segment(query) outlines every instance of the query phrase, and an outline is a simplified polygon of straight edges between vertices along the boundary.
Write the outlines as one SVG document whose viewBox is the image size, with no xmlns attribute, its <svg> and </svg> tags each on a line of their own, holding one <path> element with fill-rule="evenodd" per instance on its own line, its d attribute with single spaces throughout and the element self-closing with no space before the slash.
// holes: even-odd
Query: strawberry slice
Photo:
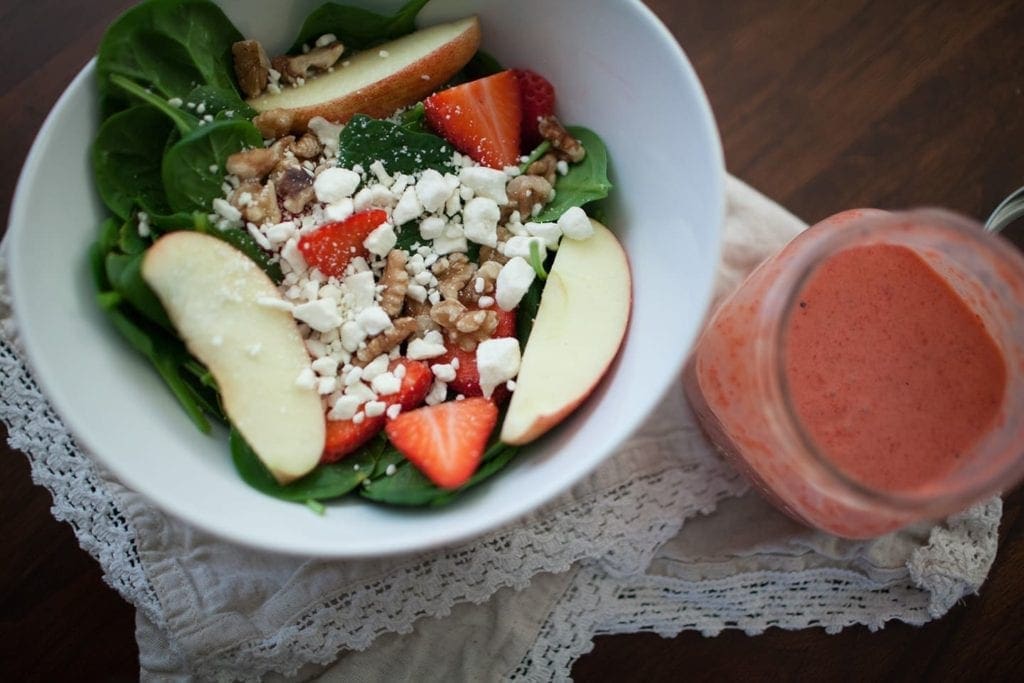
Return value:
<svg viewBox="0 0 1024 683">
<path fill-rule="evenodd" d="M 325 445 L 319 464 L 328 464 L 336 462 L 359 448 L 374 437 L 384 428 L 386 421 L 385 415 L 381 415 L 371 418 L 364 418 L 362 422 L 357 423 L 352 420 L 327 420 Z"/>
<path fill-rule="evenodd" d="M 458 393 L 468 397 L 483 396 L 476 359 L 476 351 L 466 351 L 453 344 L 448 346 L 448 351 L 442 356 L 432 361 L 439 364 L 451 363 L 454 358 L 458 360 L 455 379 L 449 382 L 449 387 Z M 516 333 L 516 311 L 505 311 L 495 305 L 491 308 L 498 314 L 498 324 L 491 338 L 511 337 Z M 492 394 L 491 400 L 500 406 L 510 395 L 505 386 L 498 386 Z"/>
<path fill-rule="evenodd" d="M 327 429 L 324 449 L 320 462 L 324 464 L 336 462 L 365 444 L 383 429 L 388 419 L 385 414 L 373 417 L 366 417 L 359 423 L 349 420 L 327 420 Z M 433 382 L 433 374 L 426 363 L 403 358 L 398 358 L 390 364 L 389 370 L 394 372 L 399 365 L 406 367 L 399 392 L 380 398 L 388 405 L 401 404 L 403 411 L 413 410 L 423 403 Z"/>
<path fill-rule="evenodd" d="M 466 483 L 477 469 L 491 433 L 497 423 L 498 409 L 492 402 L 482 398 L 469 398 L 461 401 L 453 401 L 425 407 L 401 414 L 387 425 L 386 432 L 394 446 L 433 483 L 443 488 L 454 489 Z"/>
<path fill-rule="evenodd" d="M 368 253 L 363 244 L 369 234 L 387 220 L 386 211 L 379 209 L 371 209 L 356 213 L 343 221 L 326 224 L 300 238 L 297 247 L 309 265 L 318 269 L 326 276 L 342 277 L 350 260 L 358 256 L 366 257 Z"/>
<path fill-rule="evenodd" d="M 542 117 L 553 115 L 555 111 L 555 90 L 552 84 L 545 78 L 532 70 L 524 69 L 514 69 L 513 71 L 519 83 L 522 115 L 522 143 L 525 151 L 533 150 L 543 139 L 538 130 L 538 120 Z"/>
<path fill-rule="evenodd" d="M 438 92 L 424 100 L 425 113 L 428 124 L 457 149 L 482 164 L 494 168 L 517 165 L 520 151 L 521 110 L 518 81 L 513 71 L 504 71 Z"/>
</svg>

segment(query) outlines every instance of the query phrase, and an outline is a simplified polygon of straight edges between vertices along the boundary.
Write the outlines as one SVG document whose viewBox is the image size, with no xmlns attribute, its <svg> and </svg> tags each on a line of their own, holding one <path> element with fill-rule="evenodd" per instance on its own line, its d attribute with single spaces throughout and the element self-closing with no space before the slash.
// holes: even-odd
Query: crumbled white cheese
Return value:
<svg viewBox="0 0 1024 683">
<path fill-rule="evenodd" d="M 388 418 L 392 420 L 396 419 L 401 412 L 402 406 L 399 402 L 389 406 L 385 411 Z M 389 477 L 394 473 L 394 464 L 389 464 L 385 472 Z"/>
<path fill-rule="evenodd" d="M 456 371 L 449 362 L 444 364 L 437 364 L 431 365 L 431 371 L 436 378 L 444 382 L 450 382 L 454 380 L 456 376 Z"/>
<path fill-rule="evenodd" d="M 325 332 L 337 327 L 342 324 L 342 319 L 338 313 L 336 304 L 329 300 L 321 300 L 317 299 L 295 306 L 292 312 L 294 317 L 318 332 Z"/>
<path fill-rule="evenodd" d="M 319 358 L 312 363 L 312 369 L 319 375 L 323 377 L 333 377 L 337 375 L 338 367 L 338 362 L 334 359 L 328 356 Z"/>
<path fill-rule="evenodd" d="M 527 222 L 524 227 L 529 234 L 543 240 L 546 247 L 550 249 L 556 248 L 562 235 L 562 231 L 558 224 L 549 222 L 545 223 Z"/>
<path fill-rule="evenodd" d="M 354 212 L 354 201 L 350 198 L 344 198 L 329 204 L 324 207 L 324 217 L 329 221 L 343 221 L 350 217 Z"/>
<path fill-rule="evenodd" d="M 408 358 L 415 360 L 421 360 L 433 358 L 444 355 L 447 351 L 440 333 L 434 330 L 428 332 L 421 338 L 416 338 L 409 342 L 406 354 Z"/>
<path fill-rule="evenodd" d="M 256 301 L 257 305 L 267 308 L 289 312 L 290 313 L 294 308 L 293 304 L 277 297 L 267 296 L 259 296 Z"/>
<path fill-rule="evenodd" d="M 391 372 L 383 372 L 372 379 L 371 386 L 378 396 L 386 396 L 397 393 L 401 387 L 401 379 Z"/>
<path fill-rule="evenodd" d="M 393 327 L 393 323 L 385 311 L 377 305 L 373 305 L 365 308 L 358 313 L 356 317 L 356 323 L 369 335 L 377 335 L 384 331 Z"/>
<path fill-rule="evenodd" d="M 517 307 L 520 301 L 531 285 L 536 274 L 532 266 L 522 257 L 516 256 L 508 261 L 502 268 L 496 280 L 495 298 L 498 306 L 504 310 L 509 311 Z"/>
<path fill-rule="evenodd" d="M 367 332 L 358 324 L 354 321 L 348 321 L 341 326 L 340 339 L 342 346 L 347 352 L 352 353 L 357 352 L 359 345 L 367 338 Z"/>
<path fill-rule="evenodd" d="M 357 382 L 357 383 L 347 386 L 344 391 L 344 395 L 357 399 L 360 405 L 368 401 L 375 400 L 376 395 L 370 387 L 361 382 Z"/>
<path fill-rule="evenodd" d="M 443 218 L 436 216 L 429 216 L 421 221 L 419 228 L 421 238 L 425 240 L 432 240 L 441 236 L 445 230 L 446 222 Z"/>
<path fill-rule="evenodd" d="M 342 130 L 344 126 L 341 124 L 335 124 L 328 121 L 322 117 L 316 116 L 309 120 L 307 128 L 315 134 L 325 149 L 324 149 L 326 156 L 336 156 L 339 148 L 340 136 Z M 280 78 L 280 73 L 271 69 L 271 79 L 276 74 Z"/>
<path fill-rule="evenodd" d="M 302 369 L 294 382 L 299 388 L 312 390 L 316 386 L 317 378 L 311 367 L 306 366 Z"/>
<path fill-rule="evenodd" d="M 415 187 L 417 197 L 426 211 L 433 213 L 440 211 L 444 206 L 452 192 L 448 183 L 442 174 L 433 169 L 427 169 L 421 175 Z"/>
<path fill-rule="evenodd" d="M 337 387 L 337 379 L 334 377 L 322 377 L 318 380 L 317 387 L 317 391 L 321 396 L 333 394 Z"/>
<path fill-rule="evenodd" d="M 517 235 L 510 238 L 506 241 L 502 252 L 505 256 L 510 258 L 519 257 L 525 259 L 530 257 L 530 244 L 536 241 L 541 248 L 541 254 L 543 255 L 545 247 L 543 240 L 537 237 L 522 235 Z"/>
<path fill-rule="evenodd" d="M 419 217 L 423 211 L 423 207 L 413 187 L 407 187 L 401 195 L 400 199 L 392 212 L 392 221 L 397 225 L 402 225 Z"/>
<path fill-rule="evenodd" d="M 327 415 L 327 419 L 332 420 L 349 420 L 355 415 L 361 403 L 357 397 L 345 395 L 342 395 L 334 401 Z"/>
<path fill-rule="evenodd" d="M 463 212 L 463 221 L 465 237 L 469 240 L 485 246 L 493 247 L 497 246 L 497 224 L 500 218 L 500 210 L 495 200 L 485 197 L 476 197 L 469 201 Z"/>
<path fill-rule="evenodd" d="M 348 303 L 351 309 L 357 312 L 374 304 L 376 293 L 376 283 L 372 271 L 366 270 L 346 276 L 342 283 L 349 296 Z"/>
<path fill-rule="evenodd" d="M 363 368 L 362 375 L 362 380 L 371 382 L 379 375 L 387 371 L 390 363 L 390 360 L 387 354 L 381 354 L 375 358 Z"/>
<path fill-rule="evenodd" d="M 386 403 L 382 401 L 369 401 L 364 407 L 364 411 L 367 417 L 376 417 L 384 414 L 387 407 Z"/>
<path fill-rule="evenodd" d="M 315 45 L 317 47 L 323 47 L 331 44 L 337 41 L 337 37 L 333 33 L 328 33 L 321 36 L 316 40 Z"/>
<path fill-rule="evenodd" d="M 578 207 L 572 207 L 564 212 L 558 220 L 558 225 L 564 235 L 570 239 L 579 240 L 587 239 L 593 235 L 594 230 L 591 222 L 584 210 Z"/>
<path fill-rule="evenodd" d="M 500 206 L 508 203 L 506 191 L 506 185 L 508 178 L 503 171 L 481 166 L 474 166 L 461 169 L 459 179 L 463 187 L 472 190 L 475 197 L 483 197 L 493 200 Z M 468 198 L 462 195 L 463 200 Z"/>
<path fill-rule="evenodd" d="M 369 251 L 374 254 L 382 257 L 386 256 L 397 243 L 397 236 L 392 225 L 388 223 L 383 223 L 370 233 L 364 241 L 363 246 Z"/>
<path fill-rule="evenodd" d="M 496 387 L 515 377 L 519 370 L 521 357 L 519 343 L 515 337 L 506 337 L 486 340 L 478 344 L 476 352 L 477 365 L 480 377 L 480 385 L 485 397 L 489 398 Z"/>
<path fill-rule="evenodd" d="M 361 181 L 360 175 L 346 168 L 332 167 L 324 170 L 317 176 L 314 182 L 314 191 L 318 201 L 329 204 L 351 197 Z"/>
<path fill-rule="evenodd" d="M 439 404 L 445 401 L 447 396 L 447 384 L 440 380 L 435 379 L 425 399 L 425 403 L 430 406 Z"/>
</svg>

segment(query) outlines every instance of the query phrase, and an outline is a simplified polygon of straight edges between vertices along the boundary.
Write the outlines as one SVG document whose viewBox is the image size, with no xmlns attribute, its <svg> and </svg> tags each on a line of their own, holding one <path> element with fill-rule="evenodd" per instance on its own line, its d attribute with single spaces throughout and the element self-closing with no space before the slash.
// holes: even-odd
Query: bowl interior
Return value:
<svg viewBox="0 0 1024 683">
<path fill-rule="evenodd" d="M 19 329 L 36 378 L 80 443 L 127 485 L 147 496 L 169 513 L 230 540 L 275 551 L 323 556 L 364 557 L 413 551 L 468 538 L 524 514 L 570 486 L 608 456 L 653 409 L 675 376 L 694 338 L 708 302 L 718 254 L 724 172 L 719 141 L 707 102 L 691 67 L 668 32 L 641 3 L 531 0 L 469 2 L 434 0 L 423 13 L 422 24 L 479 13 L 484 29 L 484 47 L 506 65 L 529 67 L 546 75 L 556 86 L 562 119 L 594 128 L 609 145 L 615 189 L 608 224 L 624 242 L 634 273 L 634 306 L 627 340 L 616 363 L 594 394 L 568 421 L 522 453 L 508 470 L 447 509 L 408 512 L 351 500 L 330 504 L 324 517 L 312 514 L 303 506 L 276 501 L 249 488 L 233 472 L 224 433 L 198 434 L 145 361 L 122 342 L 96 308 L 85 254 L 105 213 L 93 189 L 88 157 L 97 122 L 92 63 L 80 73 L 55 106 L 32 149 L 18 185 L 8 233 L 9 277 Z M 244 34 L 262 39 L 271 51 L 287 46 L 304 17 L 318 2 L 235 1 L 221 3 Z M 544 17 L 545 21 L 523 21 L 523 17 Z"/>
</svg>

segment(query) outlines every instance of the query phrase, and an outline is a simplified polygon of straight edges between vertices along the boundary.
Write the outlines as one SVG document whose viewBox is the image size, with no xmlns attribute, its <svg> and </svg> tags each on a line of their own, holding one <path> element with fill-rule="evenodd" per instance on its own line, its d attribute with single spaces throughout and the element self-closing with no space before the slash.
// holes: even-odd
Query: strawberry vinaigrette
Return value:
<svg viewBox="0 0 1024 683">
<path fill-rule="evenodd" d="M 846 212 L 815 225 L 758 268 L 712 317 L 686 370 L 686 389 L 699 419 L 713 441 L 777 505 L 797 520 L 849 538 L 876 536 L 916 520 L 947 514 L 1014 484 L 1024 467 L 1024 258 L 971 223 L 945 212 L 925 211 L 898 214 L 867 210 Z"/>
</svg>

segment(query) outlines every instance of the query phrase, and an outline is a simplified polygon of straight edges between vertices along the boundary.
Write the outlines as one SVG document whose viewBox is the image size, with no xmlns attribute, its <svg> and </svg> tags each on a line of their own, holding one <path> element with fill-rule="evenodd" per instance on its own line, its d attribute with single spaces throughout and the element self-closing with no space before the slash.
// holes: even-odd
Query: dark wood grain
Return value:
<svg viewBox="0 0 1024 683">
<path fill-rule="evenodd" d="M 679 39 L 703 80 L 720 127 L 729 169 L 811 222 L 844 208 L 873 205 L 888 208 L 940 204 L 983 219 L 1005 194 L 1024 183 L 1024 4 L 1010 0 L 979 3 L 845 0 L 841 2 L 734 0 L 652 0 L 649 4 Z M 578 680 L 744 680 L 753 678 L 905 680 L 958 679 L 1024 680 L 1024 492 L 1007 498 L 998 559 L 979 595 L 967 599 L 942 619 L 919 628 L 893 623 L 877 634 L 858 627 L 830 637 L 819 630 L 792 632 L 773 630 L 754 638 L 730 631 L 710 640 L 689 632 L 670 640 L 647 634 L 598 638 L 593 652 L 580 659 L 572 672 Z M 7 474 L 0 485 L 0 536 L 4 557 L 0 567 L 0 680 L 131 680 L 138 671 L 132 608 L 104 583 L 96 563 L 79 549 L 70 528 L 49 516 L 49 494 L 32 484 L 25 457 L 3 446 Z M 5 67 L 0 73 L 0 106 L 5 152 L 0 158 L 0 212 L 6 216 L 20 166 L 35 133 L 57 96 L 95 49 L 103 29 L 129 2 L 118 0 L 37 0 L 6 3 L 0 10 L 0 45 L 4 45 Z"/>
</svg>

